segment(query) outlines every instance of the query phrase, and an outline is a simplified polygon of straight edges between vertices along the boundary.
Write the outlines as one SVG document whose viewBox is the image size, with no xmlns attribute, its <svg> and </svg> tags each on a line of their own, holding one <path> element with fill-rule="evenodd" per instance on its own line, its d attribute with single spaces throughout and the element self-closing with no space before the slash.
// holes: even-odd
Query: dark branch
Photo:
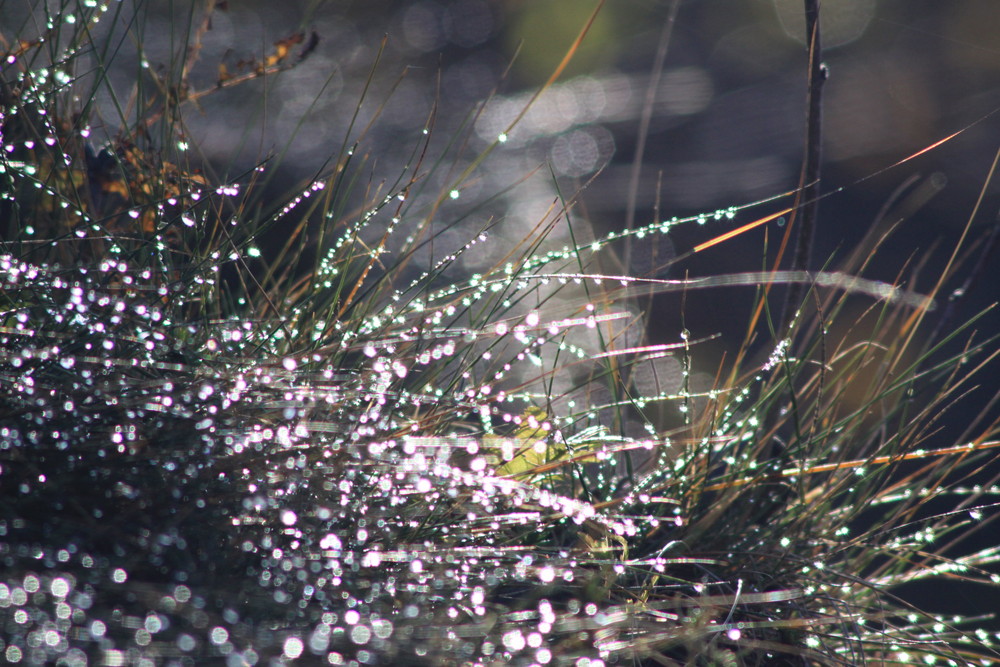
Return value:
<svg viewBox="0 0 1000 667">
<path fill-rule="evenodd" d="M 819 0 L 805 0 L 806 35 L 809 57 L 805 150 L 799 184 L 799 199 L 802 203 L 799 230 L 791 270 L 806 270 L 809 264 L 818 213 L 822 139 L 822 91 L 827 75 L 827 70 L 821 59 L 822 53 Z M 791 286 L 786 298 L 782 320 L 783 328 L 789 325 L 802 298 L 802 285 Z"/>
</svg>

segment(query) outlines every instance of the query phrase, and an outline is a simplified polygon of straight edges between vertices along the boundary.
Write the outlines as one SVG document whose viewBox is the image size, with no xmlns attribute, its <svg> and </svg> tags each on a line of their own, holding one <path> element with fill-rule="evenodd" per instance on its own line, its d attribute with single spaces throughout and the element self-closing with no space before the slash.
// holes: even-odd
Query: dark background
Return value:
<svg viewBox="0 0 1000 667">
<path fill-rule="evenodd" d="M 396 178 L 435 102 L 437 107 L 432 146 L 442 151 L 464 122 L 474 122 L 467 151 L 454 159 L 453 175 L 490 141 L 553 70 L 597 3 L 586 0 L 522 2 L 459 1 L 330 3 L 309 14 L 305 5 L 242 2 L 216 13 L 192 81 L 208 87 L 215 79 L 217 64 L 268 53 L 273 42 L 301 29 L 316 31 L 321 41 L 312 56 L 295 70 L 207 97 L 184 117 L 195 144 L 218 170 L 238 174 L 266 154 L 284 151 L 284 162 L 274 183 L 275 193 L 312 174 L 340 145 L 383 36 L 387 42 L 359 127 L 380 108 L 380 118 L 365 139 L 372 182 Z M 911 213 L 865 275 L 895 281 L 905 262 L 918 260 L 935 248 L 913 289 L 929 289 L 970 215 L 996 149 L 1000 84 L 1000 4 L 986 0 L 928 1 L 846 0 L 823 7 L 825 55 L 831 75 L 825 89 L 823 193 L 813 269 L 859 241 L 896 188 L 912 177 L 946 185 L 924 205 Z M 796 187 L 803 147 L 806 54 L 803 42 L 802 3 L 797 0 L 681 1 L 659 82 L 634 203 L 635 225 L 763 200 Z M 605 5 L 572 64 L 463 193 L 463 201 L 480 201 L 542 164 L 551 166 L 565 195 L 601 171 L 582 195 L 573 220 L 600 233 L 625 227 L 640 118 L 670 2 L 616 0 Z M 491 215 L 501 220 L 496 237 L 521 239 L 550 205 L 556 189 L 547 170 L 469 222 L 468 233 Z M 705 276 L 761 268 L 765 229 L 759 229 L 656 274 Z M 721 291 L 687 304 L 687 325 L 695 334 L 738 329 L 749 306 L 748 290 Z M 674 255 L 729 229 L 732 223 L 680 226 L 665 243 L 632 248 L 628 270 L 639 275 L 654 270 Z M 676 337 L 678 304 L 665 298 L 648 326 L 653 338 Z M 166 62 L 170 39 L 166 30 L 147 30 L 144 41 L 150 63 Z M 990 188 L 972 227 L 973 237 L 983 237 L 998 210 L 995 188 Z M 996 298 L 995 284 L 987 275 L 965 306 L 967 316 Z M 789 205 L 787 199 L 741 211 L 736 225 Z M 964 128 L 954 140 L 893 169 L 891 165 Z M 168 20 L 168 4 L 151 3 L 152 19 Z M 475 121 L 469 117 L 491 93 L 496 96 Z M 768 244 L 773 254 L 781 230 L 771 224 Z M 440 215 L 442 226 L 459 212 L 445 208 Z M 135 73 L 121 71 L 122 83 Z"/>
<path fill-rule="evenodd" d="M 800 0 L 681 1 L 656 88 L 649 90 L 670 2 L 615 0 L 605 5 L 567 70 L 462 189 L 462 198 L 441 208 L 435 219 L 437 257 L 461 245 L 480 227 L 492 219 L 491 242 L 464 256 L 459 268 L 475 273 L 529 234 L 557 197 L 585 187 L 572 214 L 577 239 L 627 227 L 630 209 L 636 226 L 766 200 L 796 187 L 802 158 L 806 91 L 803 4 Z M 364 139 L 363 180 L 392 182 L 412 152 L 433 107 L 436 111 L 430 148 L 453 166 L 431 176 L 424 193 L 436 194 L 495 139 L 550 75 L 597 4 L 591 0 L 425 1 L 329 3 L 310 13 L 268 3 L 234 3 L 214 17 L 192 83 L 211 86 L 219 63 L 266 54 L 273 42 L 299 30 L 315 30 L 321 40 L 311 57 L 291 72 L 209 96 L 185 116 L 194 144 L 218 171 L 239 174 L 270 152 L 285 155 L 271 185 L 276 197 L 313 174 L 349 135 L 348 125 L 384 38 L 386 45 L 351 139 L 376 113 L 381 114 Z M 900 201 L 923 187 L 937 194 L 899 214 L 900 227 L 871 261 L 864 275 L 924 292 L 932 288 L 976 206 L 1000 137 L 1000 5 L 989 0 L 842 0 L 822 6 L 824 59 L 831 73 L 824 89 L 823 193 L 811 268 L 834 267 L 864 236 L 896 190 L 911 182 Z M 783 230 L 773 223 L 672 265 L 670 259 L 731 228 L 792 205 L 788 197 L 742 209 L 734 221 L 680 224 L 667 238 L 617 248 L 617 259 L 604 270 L 674 278 L 760 270 L 774 255 Z M 661 297 L 638 306 L 649 340 L 675 342 L 683 325 L 696 337 L 724 334 L 699 348 L 694 369 L 703 385 L 742 339 L 752 302 L 751 288 L 732 288 Z M 998 296 L 994 259 L 958 307 L 951 328 L 993 303 Z M 966 242 L 982 240 L 996 223 L 998 190 L 989 186 Z M 654 99 L 641 170 L 635 187 L 631 181 L 641 117 L 648 94 Z M 148 61 L 167 60 L 168 33 L 151 29 L 145 36 Z M 976 326 L 985 336 L 1000 330 L 1000 317 L 992 312 Z M 533 177 L 490 203 L 474 207 L 537 169 Z M 955 414 L 955 423 L 968 423 L 983 402 Z M 564 224 L 549 239 L 555 248 L 569 241 Z M 911 160 L 907 158 L 959 130 L 952 140 Z M 981 374 L 987 395 L 996 390 L 995 374 Z M 463 154 L 447 147 L 456 135 L 468 146 Z M 965 279 L 962 273 L 941 293 L 947 295 Z M 859 311 L 871 302 L 858 296 Z"/>
</svg>

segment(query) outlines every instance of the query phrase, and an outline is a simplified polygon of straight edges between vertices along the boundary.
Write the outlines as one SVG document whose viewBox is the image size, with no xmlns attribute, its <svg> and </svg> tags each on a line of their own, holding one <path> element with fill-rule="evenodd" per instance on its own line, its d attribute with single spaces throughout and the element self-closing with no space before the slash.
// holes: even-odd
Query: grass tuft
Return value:
<svg viewBox="0 0 1000 667">
<path fill-rule="evenodd" d="M 827 271 L 777 270 L 673 281 L 607 270 L 614 244 L 662 238 L 681 226 L 748 215 L 769 222 L 759 203 L 636 227 L 590 240 L 575 219 L 575 194 L 560 199 L 519 245 L 493 247 L 494 219 L 474 228 L 477 205 L 456 206 L 503 139 L 475 153 L 469 123 L 441 141 L 431 113 L 394 181 L 378 182 L 366 138 L 382 107 L 364 89 L 339 149 L 313 177 L 276 202 L 263 194 L 282 160 L 265 154 L 251 170 L 224 178 L 199 159 L 184 117 L 210 96 L 308 66 L 319 36 L 303 29 L 236 65 L 200 62 L 201 43 L 220 2 L 177 22 L 168 60 L 139 67 L 127 92 L 111 82 L 118 51 L 130 39 L 143 54 L 145 19 L 119 3 L 38 3 L 0 36 L 0 286 L 0 650 L 7 662 L 30 664 L 259 664 L 300 659 L 339 664 L 659 664 L 663 665 L 990 664 L 999 658 L 991 617 L 922 611 L 907 588 L 923 581 L 970 584 L 996 595 L 998 548 L 965 546 L 990 527 L 1000 491 L 991 463 L 1000 430 L 982 390 L 1000 347 L 971 320 L 941 327 L 944 281 L 981 272 L 962 245 L 926 295 L 909 268 L 890 284 L 865 278 L 866 264 L 833 258 Z M 755 302 L 743 347 L 701 388 L 690 374 L 705 342 L 689 334 L 659 345 L 647 340 L 634 304 L 657 293 L 684 292 L 689 303 L 722 286 L 744 286 Z M 802 290 L 788 329 L 770 288 L 795 284 Z M 486 249 L 494 262 L 471 276 L 461 260 Z M 434 246 L 461 224 L 468 241 L 442 253 Z M 954 429 L 950 415 L 967 404 L 981 407 L 964 428 Z M 200 67 L 215 73 L 215 86 L 198 87 Z"/>
</svg>

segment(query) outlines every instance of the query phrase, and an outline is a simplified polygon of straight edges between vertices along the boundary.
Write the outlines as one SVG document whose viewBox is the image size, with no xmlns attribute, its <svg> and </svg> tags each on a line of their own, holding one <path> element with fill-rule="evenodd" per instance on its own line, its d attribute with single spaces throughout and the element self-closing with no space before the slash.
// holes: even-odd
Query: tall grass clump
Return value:
<svg viewBox="0 0 1000 667">
<path fill-rule="evenodd" d="M 694 281 L 622 275 L 599 268 L 614 243 L 647 241 L 684 225 L 758 217 L 755 204 L 656 223 L 566 245 L 547 240 L 555 227 L 576 225 L 573 195 L 567 195 L 519 246 L 491 248 L 490 220 L 461 246 L 440 253 L 435 225 L 455 225 L 471 213 L 452 204 L 507 137 L 470 156 L 466 135 L 437 138 L 432 113 L 395 182 L 373 183 L 365 136 L 381 102 L 362 97 L 340 148 L 310 180 L 279 202 L 261 197 L 277 160 L 228 176 L 195 159 L 184 118 L 211 90 L 190 83 L 214 4 L 177 25 L 170 61 L 138 64 L 131 90 L 117 89 L 108 73 L 124 40 L 143 37 L 141 17 L 117 3 L 38 3 L 20 25 L 3 25 L 0 90 L 0 651 L 10 664 L 542 664 L 575 665 L 990 664 L 1000 656 L 988 617 L 927 612 L 907 600 L 915 582 L 969 582 L 996 596 L 997 547 L 963 547 L 995 518 L 997 424 L 977 386 L 997 353 L 997 337 L 976 332 L 977 319 L 941 321 L 946 286 L 982 270 L 962 245 L 941 275 L 927 281 L 903 266 L 894 285 L 864 278 L 871 256 L 833 258 L 830 271 L 770 270 Z M 704 391 L 689 382 L 702 342 L 687 333 L 672 343 L 648 344 L 629 306 L 649 294 L 684 291 L 690 308 L 718 285 L 744 285 L 755 306 L 744 344 Z M 304 29 L 234 71 L 219 69 L 213 95 L 308 65 L 316 38 Z M 675 382 L 639 386 L 637 370 L 668 358 L 683 369 Z M 497 260 L 487 271 L 465 274 L 459 260 L 486 247 Z M 948 414 L 967 403 L 983 407 L 960 429 Z M 802 288 L 786 315 L 776 294 L 790 284 Z"/>
</svg>

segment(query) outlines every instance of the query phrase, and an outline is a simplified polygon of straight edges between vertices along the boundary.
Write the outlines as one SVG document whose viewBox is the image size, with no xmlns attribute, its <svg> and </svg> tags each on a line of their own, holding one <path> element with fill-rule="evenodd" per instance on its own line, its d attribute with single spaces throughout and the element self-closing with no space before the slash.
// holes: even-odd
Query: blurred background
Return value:
<svg viewBox="0 0 1000 667">
<path fill-rule="evenodd" d="M 574 212 L 574 225 L 595 234 L 767 199 L 796 187 L 803 150 L 806 54 L 801 0 L 680 1 L 672 29 L 665 30 L 673 2 L 617 0 L 605 4 L 566 72 L 536 103 L 473 179 L 461 185 L 461 198 L 440 210 L 436 224 L 443 228 L 464 217 L 464 224 L 444 232 L 438 251 L 460 246 L 480 226 L 496 220 L 492 238 L 522 240 L 561 195 L 570 196 L 586 183 Z M 311 56 L 293 70 L 204 97 L 184 118 L 193 143 L 218 170 L 238 175 L 267 155 L 284 155 L 272 186 L 277 196 L 312 175 L 378 113 L 363 142 L 365 180 L 393 182 L 413 152 L 433 107 L 432 150 L 454 162 L 425 191 L 435 193 L 500 136 L 558 64 L 597 4 L 592 0 L 431 0 L 376 2 L 228 3 L 214 15 L 191 79 L 193 88 L 211 88 L 221 65 L 265 56 L 276 42 L 302 30 L 320 38 Z M 900 230 L 869 268 L 868 277 L 893 281 L 906 259 L 917 260 L 939 243 L 914 289 L 928 289 L 972 210 L 997 146 L 1000 99 L 1000 4 L 987 0 L 841 0 L 822 6 L 824 59 L 831 73 L 824 92 L 823 193 L 813 269 L 859 241 L 895 190 L 914 178 L 906 193 L 923 188 L 925 202 L 909 206 Z M 670 258 L 733 227 L 790 205 L 788 199 L 753 207 L 732 221 L 680 226 L 667 239 L 617 249 L 625 270 L 636 275 L 697 276 L 761 269 L 767 232 L 772 255 L 779 237 L 774 223 L 667 268 Z M 746 288 L 687 302 L 687 326 L 696 334 L 732 330 L 750 304 Z M 148 3 L 143 56 L 153 68 L 166 66 L 178 26 L 188 21 L 189 3 Z M 679 301 L 663 296 L 646 326 L 651 337 L 677 340 Z M 998 202 L 992 187 L 973 225 L 979 234 L 993 224 Z M 489 266 L 495 241 L 462 260 L 470 273 Z M 385 38 L 385 46 L 353 132 L 348 126 Z M 888 167 L 963 128 L 955 139 L 896 168 Z M 640 169 L 635 166 L 643 111 L 650 110 Z M 981 304 L 996 297 L 995 286 L 982 284 Z M 125 91 L 135 71 L 117 71 Z M 463 153 L 447 146 L 457 136 L 467 143 Z M 518 186 L 484 206 L 483 200 L 519 182 Z"/>
<path fill-rule="evenodd" d="M 341 2 L 218 2 L 204 24 L 205 3 L 162 1 L 116 5 L 94 31 L 95 43 L 113 47 L 109 76 L 118 99 L 100 87 L 91 142 L 114 142 L 136 98 L 136 82 L 167 75 L 184 57 L 183 45 L 203 24 L 186 94 L 198 99 L 181 105 L 179 149 L 220 178 L 246 183 L 254 166 L 267 162 L 267 178 L 259 200 L 266 211 L 328 169 L 345 146 L 357 145 L 350 170 L 358 182 L 354 216 L 392 189 L 430 138 L 419 185 L 412 191 L 403 225 L 417 225 L 429 210 L 434 240 L 410 266 L 424 271 L 489 226 L 487 241 L 464 253 L 445 279 L 455 282 L 486 270 L 545 221 L 555 222 L 544 247 L 555 248 L 658 221 L 707 214 L 703 224 L 686 223 L 637 243 L 615 245 L 591 271 L 661 278 L 717 276 L 769 267 L 783 232 L 781 219 L 689 257 L 691 248 L 733 228 L 789 206 L 803 156 L 807 58 L 802 0 L 613 0 L 604 5 L 566 70 L 509 129 L 560 63 L 595 9 L 597 0 L 441 0 Z M 918 292 L 931 290 L 972 213 L 1000 139 L 1000 4 L 992 0 L 839 0 L 822 6 L 823 59 L 830 72 L 824 88 L 824 139 L 819 219 L 811 269 L 837 268 L 880 218 L 900 225 L 864 270 L 865 277 L 898 283 Z M 730 287 L 616 303 L 633 315 L 624 344 L 676 342 L 685 326 L 695 339 L 720 335 L 697 348 L 694 389 L 705 389 L 742 340 L 753 302 L 753 287 Z M 278 43 L 309 54 L 289 70 L 211 92 L 221 78 L 245 74 L 276 52 Z M 998 297 L 992 259 L 947 325 L 963 322 Z M 0 2 L 0 19 L 25 39 L 40 33 L 45 20 L 30 3 Z M 997 225 L 998 188 L 989 186 L 969 237 L 979 242 Z M 668 357 L 648 381 L 676 388 L 681 367 Z M 1000 317 L 991 312 L 977 326 L 988 334 L 1000 330 Z M 468 179 L 459 178 L 491 145 L 496 147 Z M 716 220 L 713 211 L 741 206 L 734 220 Z M 280 224 L 264 252 L 288 238 Z M 559 216 L 563 199 L 573 199 L 570 216 Z M 388 222 L 375 218 L 371 232 L 378 237 Z M 953 139 L 921 155 L 917 153 L 956 132 Z M 871 305 L 869 297 L 856 297 L 858 313 Z M 80 70 L 82 78 L 102 70 Z M 943 294 L 962 286 L 959 278 Z"/>
<path fill-rule="evenodd" d="M 806 56 L 802 0 L 656 0 L 614 0 L 603 6 L 586 38 L 559 80 L 542 95 L 476 174 L 435 217 L 443 235 L 438 251 L 459 246 L 489 220 L 493 238 L 519 241 L 546 216 L 555 200 L 579 192 L 573 224 L 594 234 L 770 199 L 796 187 L 803 151 Z M 393 183 L 412 156 L 433 109 L 430 154 L 450 161 L 423 188 L 429 196 L 444 187 L 502 134 L 560 62 L 597 4 L 594 0 L 443 0 L 279 3 L 247 0 L 216 3 L 187 92 L 211 90 L 223 71 L 239 73 L 297 32 L 319 38 L 306 59 L 291 70 L 212 93 L 181 107 L 192 157 L 235 179 L 268 157 L 275 200 L 327 167 L 331 156 L 360 137 L 358 171 L 370 184 Z M 867 275 L 893 281 L 906 257 L 915 260 L 940 243 L 913 289 L 927 289 L 973 209 L 1000 137 L 1000 4 L 990 0 L 839 0 L 822 7 L 824 59 L 831 73 L 824 92 L 823 197 L 813 269 L 859 241 L 898 187 L 925 193 L 901 212 L 906 221 Z M 112 78 L 120 100 L 96 100 L 104 126 L 92 128 L 94 142 L 113 139 L 121 126 L 119 110 L 133 92 L 137 69 L 164 73 L 174 64 L 187 31 L 200 23 L 205 3 L 160 1 L 134 4 L 97 27 L 97 38 L 115 30 Z M 759 269 L 777 244 L 779 227 L 770 224 L 768 251 L 762 228 L 669 267 L 671 258 L 729 229 L 790 205 L 787 199 L 750 207 L 733 220 L 679 226 L 665 239 L 618 249 L 617 267 L 635 275 L 698 276 Z M 749 301 L 745 290 L 706 300 L 688 314 L 690 329 L 725 330 Z M 29 18 L 30 2 L 0 2 L 0 19 L 26 37 L 40 29 L 41 17 Z M 675 337 L 677 327 L 665 303 L 648 325 L 651 336 Z M 999 202 L 992 187 L 972 227 L 977 233 L 992 227 Z M 491 243 L 462 259 L 469 272 L 489 267 Z M 892 169 L 893 165 L 956 131 L 965 130 L 946 144 Z M 640 143 L 644 112 L 648 112 L 648 130 Z"/>
<path fill-rule="evenodd" d="M 437 211 L 431 228 L 438 234 L 425 266 L 466 243 L 475 232 L 490 223 L 490 241 L 464 254 L 456 270 L 480 273 L 529 234 L 561 198 L 580 193 L 571 215 L 576 242 L 616 230 L 771 199 L 796 187 L 803 153 L 807 55 L 802 0 L 688 1 L 615 0 L 604 5 L 569 66 L 460 190 Z M 430 201 L 503 133 L 554 71 L 597 5 L 594 0 L 419 0 L 415 2 L 233 3 L 214 14 L 192 82 L 195 88 L 214 85 L 217 64 L 264 57 L 278 40 L 300 31 L 319 35 L 315 51 L 294 70 L 208 96 L 184 117 L 193 142 L 219 171 L 241 174 L 267 154 L 284 155 L 272 184 L 276 198 L 320 170 L 330 155 L 378 116 L 364 136 L 362 180 L 393 183 L 419 144 L 433 109 L 430 153 L 452 165 L 428 176 L 423 195 Z M 931 290 L 976 204 L 1000 138 L 1000 4 L 989 0 L 840 0 L 822 6 L 824 59 L 830 74 L 824 89 L 823 196 L 811 268 L 836 268 L 882 214 L 901 225 L 864 271 L 867 278 L 904 282 L 913 291 Z M 667 236 L 615 248 L 598 270 L 667 279 L 760 270 L 773 257 L 783 231 L 778 221 L 675 263 L 671 260 L 724 231 L 792 205 L 788 197 L 743 209 L 734 220 L 679 225 Z M 695 338 L 722 335 L 697 349 L 693 387 L 704 390 L 741 340 L 751 311 L 752 287 L 667 295 L 624 305 L 634 316 L 629 341 L 675 342 L 685 326 Z M 987 271 L 960 304 L 955 325 L 998 298 L 995 271 Z M 972 225 L 973 238 L 983 239 L 996 223 L 998 188 L 991 186 Z M 146 60 L 166 63 L 172 37 L 167 30 L 146 30 Z M 681 367 L 671 358 L 635 381 L 676 387 Z M 151 3 L 152 21 L 180 25 L 187 19 L 173 3 Z M 550 248 L 570 243 L 569 225 L 560 222 L 549 235 Z M 1000 331 L 995 312 L 980 322 L 979 331 Z M 961 129 L 959 136 L 924 154 L 908 158 Z M 349 125 L 366 85 L 367 96 L 352 130 Z M 856 298 L 858 313 L 872 304 L 866 296 Z M 121 72 L 123 87 L 134 73 Z"/>
</svg>

